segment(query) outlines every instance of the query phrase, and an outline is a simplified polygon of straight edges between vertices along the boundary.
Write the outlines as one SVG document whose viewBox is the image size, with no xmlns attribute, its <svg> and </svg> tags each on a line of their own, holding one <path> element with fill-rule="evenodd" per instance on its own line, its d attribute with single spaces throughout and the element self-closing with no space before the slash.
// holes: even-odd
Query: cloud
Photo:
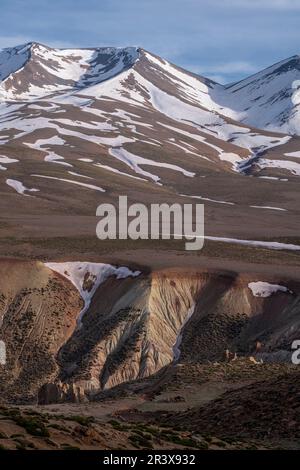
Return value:
<svg viewBox="0 0 300 470">
<path fill-rule="evenodd" d="M 228 77 L 221 75 L 210 74 L 206 75 L 206 77 L 213 81 L 217 83 L 225 85 L 230 83 L 231 81 L 232 80 L 228 80 Z"/>
<path fill-rule="evenodd" d="M 197 70 L 207 73 L 222 74 L 245 73 L 253 73 L 257 71 L 258 67 L 255 65 L 248 62 L 240 61 L 230 62 L 218 64 L 203 65 Z"/>
<path fill-rule="evenodd" d="M 206 76 L 217 77 L 219 81 L 234 81 L 298 52 L 300 11 L 300 0 L 133 0 L 87 0 L 74 2 L 74 0 L 13 0 L 1 0 L 0 31 L 0 48 L 24 43 L 32 40 L 56 47 L 68 47 L 117 46 L 137 45 L 145 48 L 180 66 Z"/>
<path fill-rule="evenodd" d="M 26 43 L 32 40 L 33 39 L 29 37 L 31 36 L 14 35 L 10 36 L 9 35 L 1 36 L 0 34 L 0 49 L 8 47 L 13 47 L 17 45 Z"/>
<path fill-rule="evenodd" d="M 26 43 L 34 41 L 42 43 L 50 47 L 57 48 L 69 48 L 75 45 L 72 42 L 60 40 L 55 40 L 55 39 L 47 41 L 44 41 L 34 36 L 21 36 L 23 35 L 17 36 L 1 36 L 0 34 L 0 49 L 17 46 L 18 45 L 26 44 Z"/>
<path fill-rule="evenodd" d="M 248 75 L 254 74 L 262 68 L 252 63 L 243 61 L 232 61 L 234 62 L 220 63 L 213 63 L 196 66 L 193 64 L 186 64 L 185 68 L 195 73 L 206 77 L 218 83 L 227 84 L 237 80 L 240 77 L 244 77 Z"/>
</svg>

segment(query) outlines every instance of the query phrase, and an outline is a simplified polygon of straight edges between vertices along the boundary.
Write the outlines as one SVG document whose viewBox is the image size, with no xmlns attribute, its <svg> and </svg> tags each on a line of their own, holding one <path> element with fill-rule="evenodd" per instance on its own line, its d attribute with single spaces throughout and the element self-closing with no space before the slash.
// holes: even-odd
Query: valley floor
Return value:
<svg viewBox="0 0 300 470">
<path fill-rule="evenodd" d="M 299 449 L 299 438 L 300 430 L 297 383 L 300 373 L 296 366 L 256 363 L 250 358 L 241 358 L 230 362 L 205 364 L 177 364 L 147 379 L 122 385 L 101 394 L 97 402 L 76 404 L 67 403 L 44 406 L 0 407 L 0 449 L 107 449 L 216 449 Z"/>
</svg>

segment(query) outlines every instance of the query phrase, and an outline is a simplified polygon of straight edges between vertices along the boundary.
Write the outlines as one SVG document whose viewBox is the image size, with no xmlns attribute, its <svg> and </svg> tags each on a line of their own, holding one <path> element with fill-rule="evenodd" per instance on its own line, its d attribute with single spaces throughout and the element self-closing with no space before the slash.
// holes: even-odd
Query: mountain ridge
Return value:
<svg viewBox="0 0 300 470">
<path fill-rule="evenodd" d="M 141 48 L 55 49 L 33 43 L 10 50 L 19 52 L 18 64 L 31 54 L 25 65 L 1 82 L 0 113 L 0 179 L 1 207 L 4 215 L 13 213 L 18 221 L 25 213 L 27 218 L 71 215 L 76 216 L 93 216 L 100 202 L 114 202 L 119 194 L 127 194 L 130 201 L 135 201 L 142 193 L 146 203 L 160 200 L 186 202 L 196 199 L 205 203 L 207 212 L 220 226 L 207 222 L 207 230 L 210 236 L 234 239 L 260 240 L 266 223 L 263 211 L 268 211 L 268 218 L 278 229 L 278 235 L 283 236 L 291 214 L 297 214 L 296 200 L 285 196 L 297 190 L 297 178 L 300 174 L 299 154 L 300 150 L 299 138 L 290 134 L 263 129 L 255 119 L 255 125 L 248 125 L 245 119 L 234 119 L 233 113 L 240 113 L 220 102 L 222 86 L 187 71 Z M 33 225 L 26 223 L 23 228 L 30 238 L 36 229 Z M 231 226 L 233 214 L 244 222 Z M 291 233 L 298 237 L 297 228 L 293 222 Z M 62 235 L 63 227 L 57 226 L 57 236 Z M 262 74 L 262 86 L 269 89 Z M 271 77 L 277 83 L 278 75 Z M 9 55 L 5 48 L 5 58 Z"/>
<path fill-rule="evenodd" d="M 1 98 L 5 101 L 23 100 L 28 101 L 72 89 L 79 90 L 104 82 L 123 73 L 127 70 L 136 70 L 139 62 L 147 60 L 151 72 L 153 65 L 162 70 L 167 77 L 171 69 L 175 69 L 180 81 L 183 75 L 192 77 L 207 87 L 206 100 L 198 94 L 198 104 L 209 110 L 220 114 L 239 122 L 265 129 L 290 134 L 300 134 L 300 118 L 298 114 L 298 92 L 300 76 L 300 63 L 298 55 L 293 55 L 236 82 L 226 85 L 221 85 L 207 78 L 185 70 L 140 47 L 135 46 L 127 47 L 63 48 L 52 48 L 37 42 L 30 42 L 11 48 L 6 48 L 0 51 L 0 64 Z"/>
<path fill-rule="evenodd" d="M 0 54 L 5 52 L 9 53 L 15 50 L 19 52 L 25 49 L 30 50 L 33 48 L 42 48 L 55 51 L 70 51 L 87 50 L 85 51 L 94 50 L 106 50 L 110 49 L 119 50 L 134 49 L 139 52 L 149 53 L 154 56 L 158 58 L 163 62 L 167 62 L 172 64 L 172 62 L 168 60 L 160 58 L 158 55 L 149 51 L 143 47 L 138 45 L 124 46 L 97 46 L 75 47 L 53 47 L 37 41 L 29 41 L 19 45 L 3 48 L 0 49 Z M 179 68 L 195 76 L 206 79 L 210 82 L 221 86 L 226 88 L 234 86 L 239 83 L 249 79 L 280 64 L 288 63 L 300 59 L 300 54 L 294 54 L 286 58 L 281 59 L 271 65 L 264 67 L 258 71 L 244 77 L 239 80 L 229 83 L 221 84 L 214 80 L 197 73 L 184 68 L 185 67 L 176 65 Z"/>
</svg>

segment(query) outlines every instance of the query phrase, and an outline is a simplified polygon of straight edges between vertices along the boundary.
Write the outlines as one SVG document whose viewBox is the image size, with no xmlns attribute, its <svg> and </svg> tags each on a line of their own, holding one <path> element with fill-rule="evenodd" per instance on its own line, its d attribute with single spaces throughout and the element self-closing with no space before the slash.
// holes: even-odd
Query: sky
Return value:
<svg viewBox="0 0 300 470">
<path fill-rule="evenodd" d="M 135 46 L 140 46 L 182 67 L 224 83 L 236 81 L 280 60 L 300 53 L 300 0 L 84 0 L 0 0 L 0 48 L 8 47 L 32 41 L 36 41 L 54 47 Z"/>
</svg>

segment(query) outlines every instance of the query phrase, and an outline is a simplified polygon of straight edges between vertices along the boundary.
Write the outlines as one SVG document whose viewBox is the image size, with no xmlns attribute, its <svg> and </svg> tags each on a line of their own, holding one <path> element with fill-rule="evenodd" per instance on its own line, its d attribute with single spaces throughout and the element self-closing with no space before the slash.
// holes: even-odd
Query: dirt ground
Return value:
<svg viewBox="0 0 300 470">
<path fill-rule="evenodd" d="M 242 397 L 247 397 L 244 390 L 264 390 L 263 384 L 280 380 L 284 377 L 291 381 L 299 375 L 297 366 L 273 364 L 258 364 L 247 358 L 242 358 L 232 362 L 201 365 L 197 364 L 185 365 L 179 364 L 143 381 L 122 385 L 103 393 L 97 402 L 83 403 L 67 403 L 43 406 L 0 407 L 0 448 L 53 449 L 128 449 L 132 448 L 175 449 L 286 449 L 299 447 L 297 436 L 276 433 L 274 438 L 270 435 L 259 435 L 248 428 L 246 435 L 239 431 L 234 435 L 229 415 L 237 415 L 232 408 L 241 409 Z M 201 420 L 197 421 L 196 416 L 203 414 L 207 422 L 213 422 L 208 410 L 217 410 L 219 405 L 225 414 L 223 420 L 220 412 L 220 420 L 217 426 L 203 426 Z M 268 416 L 264 416 L 264 421 L 271 427 L 273 422 L 268 422 Z M 251 409 L 246 414 L 251 420 Z M 276 404 L 272 403 L 270 408 L 276 409 Z M 226 403 L 230 404 L 228 409 L 226 414 Z M 192 423 L 187 424 L 187 419 Z"/>
</svg>

